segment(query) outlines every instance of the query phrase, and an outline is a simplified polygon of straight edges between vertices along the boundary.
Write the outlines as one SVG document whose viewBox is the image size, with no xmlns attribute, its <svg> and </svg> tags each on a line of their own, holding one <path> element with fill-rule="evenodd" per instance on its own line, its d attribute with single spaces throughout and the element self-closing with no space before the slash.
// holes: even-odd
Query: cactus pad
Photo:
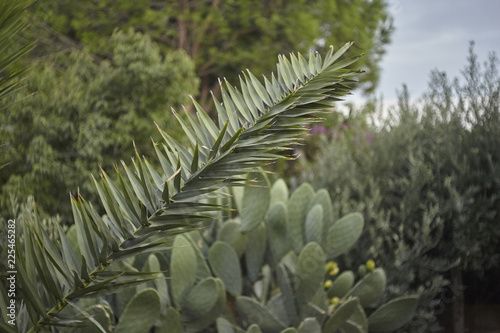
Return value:
<svg viewBox="0 0 500 333">
<path fill-rule="evenodd" d="M 368 274 L 353 287 L 347 296 L 355 296 L 359 297 L 361 305 L 364 307 L 370 306 L 377 302 L 382 295 L 385 290 L 386 284 L 386 278 L 384 270 L 380 268 L 376 268 L 373 272 Z"/>
<path fill-rule="evenodd" d="M 241 268 L 237 254 L 231 246 L 224 242 L 216 241 L 211 247 L 209 251 L 209 262 L 216 276 L 222 280 L 226 287 L 226 289 L 231 295 L 236 296 L 241 295 L 242 289 L 242 283 Z"/>
<path fill-rule="evenodd" d="M 146 332 L 154 325 L 160 314 L 160 298 L 157 291 L 154 289 L 147 289 L 134 296 L 125 309 L 119 320 L 119 322 L 115 330 L 116 333 L 141 333 Z"/>
<path fill-rule="evenodd" d="M 407 322 L 416 309 L 418 301 L 418 296 L 403 296 L 390 301 L 379 308 L 370 316 L 368 320 L 370 331 L 376 333 L 396 330 Z"/>
<path fill-rule="evenodd" d="M 290 197 L 287 203 L 288 219 L 288 233 L 289 241 L 293 249 L 296 253 L 300 253 L 304 245 L 305 240 L 304 233 L 304 225 L 308 207 L 310 202 L 314 195 L 314 191 L 311 185 L 304 183 L 295 190 Z"/>
<path fill-rule="evenodd" d="M 355 279 L 354 273 L 351 271 L 344 271 L 337 277 L 331 286 L 328 290 L 328 297 L 331 298 L 336 297 L 343 298 L 352 287 L 353 287 Z"/>
<path fill-rule="evenodd" d="M 322 238 L 323 240 L 323 207 L 319 204 L 315 204 L 309 211 L 306 217 L 305 224 L 305 233 L 306 243 L 315 242 L 319 244 L 323 243 Z"/>
<path fill-rule="evenodd" d="M 297 278 L 296 294 L 299 302 L 306 303 L 314 296 L 318 288 L 322 287 L 323 281 L 325 256 L 323 250 L 319 244 L 314 242 L 307 244 L 301 252 L 298 259 L 296 276 Z"/>
<path fill-rule="evenodd" d="M 271 191 L 270 206 L 274 205 L 274 204 L 279 202 L 286 203 L 288 199 L 289 193 L 289 191 L 285 181 L 284 180 L 280 178 L 280 179 L 276 180 L 272 186 Z"/>
<path fill-rule="evenodd" d="M 195 282 L 197 269 L 197 260 L 195 252 L 189 241 L 182 235 L 177 235 L 174 241 L 170 266 L 172 296 L 174 303 L 179 307 L 183 297 L 183 296 L 192 286 Z"/>
<path fill-rule="evenodd" d="M 269 207 L 270 197 L 270 185 L 267 177 L 264 173 L 257 172 L 249 174 L 249 178 L 257 180 L 253 187 L 245 187 L 244 190 L 242 202 L 242 207 L 240 210 L 240 215 L 242 227 L 242 232 L 247 232 L 252 230 L 258 226 L 262 222 Z"/>
<path fill-rule="evenodd" d="M 261 329 L 263 333 L 271 333 L 280 332 L 287 327 L 282 323 L 264 307 L 259 303 L 252 298 L 244 296 L 241 296 L 236 298 L 235 306 L 237 311 L 245 322 L 249 325 L 253 324 L 257 324 Z"/>
<path fill-rule="evenodd" d="M 270 208 L 265 218 L 268 236 L 268 242 L 273 264 L 276 265 L 281 259 L 290 249 L 287 237 L 288 213 L 285 204 L 281 203 L 277 203 Z"/>
<path fill-rule="evenodd" d="M 267 239 L 266 234 L 266 228 L 264 223 L 261 223 L 260 225 L 247 234 L 249 242 L 245 254 L 245 260 L 248 276 L 250 281 L 254 282 L 258 279 L 260 271 L 264 261 L 264 256 L 266 248 Z"/>
<path fill-rule="evenodd" d="M 328 231 L 325 246 L 325 251 L 329 259 L 335 258 L 349 250 L 353 246 L 360 236 L 363 229 L 364 223 L 362 215 L 358 213 L 352 213 L 343 217 L 331 226 Z"/>
</svg>

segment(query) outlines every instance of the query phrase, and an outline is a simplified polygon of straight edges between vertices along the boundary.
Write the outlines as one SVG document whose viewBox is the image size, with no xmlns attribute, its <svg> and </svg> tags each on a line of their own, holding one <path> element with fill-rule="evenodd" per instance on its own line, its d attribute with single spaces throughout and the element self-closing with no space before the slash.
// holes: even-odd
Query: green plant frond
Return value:
<svg viewBox="0 0 500 333">
<path fill-rule="evenodd" d="M 18 85 L 16 79 L 20 74 L 24 72 L 24 69 L 16 68 L 11 67 L 16 63 L 16 61 L 32 49 L 34 45 L 32 43 L 27 45 L 21 46 L 17 48 L 13 48 L 14 39 L 18 37 L 27 26 L 29 18 L 28 10 L 33 1 L 31 0 L 5 0 L 0 5 L 0 93 L 0 100 L 14 91 Z"/>
<path fill-rule="evenodd" d="M 79 254 L 60 228 L 61 242 L 55 246 L 39 227 L 39 223 L 26 218 L 20 225 L 26 235 L 24 257 L 19 260 L 24 277 L 19 281 L 26 294 L 27 309 L 33 331 L 37 331 L 44 325 L 68 326 L 82 324 L 78 317 L 70 318 L 56 315 L 71 302 L 76 302 L 79 298 L 105 295 L 135 284 L 158 279 L 158 272 L 136 273 L 119 272 L 109 266 L 114 262 L 148 252 L 167 248 L 167 237 L 201 228 L 218 217 L 216 212 L 225 211 L 228 207 L 206 203 L 207 195 L 225 195 L 217 190 L 227 186 L 245 186 L 247 181 L 245 174 L 280 158 L 293 158 L 287 155 L 292 146 L 299 143 L 307 131 L 305 125 L 315 122 L 349 91 L 349 87 L 342 83 L 361 71 L 345 69 L 359 57 L 337 61 L 352 43 L 348 43 L 335 53 L 332 47 L 324 59 L 317 53 L 311 52 L 308 61 L 301 55 L 280 56 L 276 73 L 261 83 L 249 70 L 240 77 L 240 91 L 224 80 L 221 86 L 222 103 L 213 97 L 219 119 L 215 123 L 197 102 L 193 100 L 196 116 L 186 113 L 187 122 L 174 112 L 191 144 L 189 150 L 183 147 L 169 135 L 158 128 L 164 140 L 162 144 L 153 142 L 160 166 L 160 172 L 136 152 L 132 168 L 122 161 L 122 168 L 116 168 L 117 176 L 114 180 L 101 170 L 99 179 L 93 179 L 106 214 L 101 215 L 81 196 L 71 197 Z"/>
</svg>

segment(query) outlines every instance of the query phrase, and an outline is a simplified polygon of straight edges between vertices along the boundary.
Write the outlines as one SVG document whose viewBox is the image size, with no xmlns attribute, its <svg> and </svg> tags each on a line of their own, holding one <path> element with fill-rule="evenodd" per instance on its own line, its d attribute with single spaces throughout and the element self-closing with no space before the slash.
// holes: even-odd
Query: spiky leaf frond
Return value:
<svg viewBox="0 0 500 333">
<path fill-rule="evenodd" d="M 156 273 L 126 273 L 109 268 L 113 262 L 143 253 L 166 248 L 167 237 L 197 228 L 214 219 L 214 213 L 228 208 L 201 200 L 208 195 L 219 195 L 221 187 L 246 185 L 245 173 L 286 156 L 293 145 L 300 141 L 307 130 L 304 125 L 317 121 L 317 116 L 330 111 L 336 101 L 349 92 L 347 84 L 361 71 L 345 69 L 359 57 L 339 61 L 340 56 L 350 47 L 350 42 L 334 53 L 332 47 L 324 59 L 317 53 L 311 52 L 307 61 L 301 54 L 291 54 L 289 58 L 280 56 L 276 74 L 260 82 L 249 70 L 241 75 L 239 91 L 225 80 L 221 81 L 222 102 L 213 97 L 219 120 L 215 123 L 200 105 L 193 100 L 196 117 L 187 112 L 185 120 L 173 111 L 191 144 L 188 150 L 159 128 L 165 142 L 153 144 L 161 167 L 161 173 L 137 152 L 131 167 L 123 161 L 114 181 L 103 169 L 95 184 L 105 211 L 102 215 L 79 195 L 71 200 L 81 258 L 77 256 L 62 231 L 60 247 L 54 245 L 35 222 L 27 220 L 23 225 L 25 237 L 25 251 L 19 251 L 19 269 L 30 321 L 35 331 L 46 325 L 69 325 L 68 319 L 57 315 L 67 304 L 80 298 L 107 294 L 129 285 L 157 278 Z M 76 318 L 72 324 L 79 324 Z"/>
</svg>

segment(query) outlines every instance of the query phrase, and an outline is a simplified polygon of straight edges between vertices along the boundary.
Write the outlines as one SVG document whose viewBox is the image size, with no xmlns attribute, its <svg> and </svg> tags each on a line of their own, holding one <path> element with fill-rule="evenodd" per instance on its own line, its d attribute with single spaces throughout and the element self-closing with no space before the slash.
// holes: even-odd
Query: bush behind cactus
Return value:
<svg viewBox="0 0 500 333">
<path fill-rule="evenodd" d="M 379 129 L 366 125 L 366 116 L 344 120 L 344 126 L 335 130 L 334 140 L 322 141 L 313 164 L 307 172 L 314 187 L 325 187 L 333 198 L 335 218 L 354 211 L 361 212 L 369 225 L 360 239 L 361 244 L 342 259 L 347 265 L 369 256 L 392 272 L 388 280 L 388 296 L 409 292 L 420 292 L 420 302 L 415 320 L 403 330 L 409 332 L 436 331 L 437 317 L 445 306 L 455 306 L 461 302 L 451 302 L 447 295 L 458 297 L 466 284 L 473 285 L 472 280 L 482 286 L 481 295 L 476 290 L 469 295 L 475 299 L 490 300 L 491 286 L 497 286 L 497 280 L 491 277 L 498 274 L 500 248 L 499 215 L 500 164 L 498 151 L 500 134 L 500 78 L 498 71 L 498 58 L 493 54 L 481 67 L 471 44 L 467 64 L 460 79 L 450 80 L 446 73 L 435 71 L 431 75 L 428 92 L 419 103 L 412 103 L 406 86 L 400 93 L 398 104 Z M 468 272 L 469 283 L 461 280 L 461 271 Z M 455 281 L 450 289 L 443 289 L 450 277 Z M 368 105 L 359 112 L 366 112 L 376 105 Z M 457 322 L 459 318 L 453 318 L 450 322 Z"/>
</svg>

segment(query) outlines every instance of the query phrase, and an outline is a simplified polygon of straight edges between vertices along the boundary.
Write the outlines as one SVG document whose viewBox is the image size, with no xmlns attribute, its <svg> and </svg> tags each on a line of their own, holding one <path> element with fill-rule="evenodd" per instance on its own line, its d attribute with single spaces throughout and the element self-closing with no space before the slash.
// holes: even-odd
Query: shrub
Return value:
<svg viewBox="0 0 500 333">
<path fill-rule="evenodd" d="M 394 274 L 388 279 L 388 295 L 421 291 L 419 314 L 407 330 L 415 331 L 430 330 L 436 320 L 434 311 L 439 294 L 447 283 L 446 278 L 454 278 L 454 292 L 462 287 L 460 270 L 475 272 L 479 275 L 498 264 L 500 232 L 497 227 L 499 218 L 500 162 L 497 150 L 500 145 L 499 100 L 500 92 L 500 80 L 497 69 L 498 60 L 493 53 L 482 69 L 471 47 L 467 66 L 463 72 L 463 79 L 450 81 L 444 72 L 432 72 L 429 91 L 419 103 L 411 104 L 406 87 L 400 92 L 398 104 L 380 129 L 352 127 L 345 136 L 345 132 L 336 139 L 324 143 L 316 156 L 317 163 L 311 167 L 315 186 L 326 186 L 333 200 L 335 217 L 354 211 L 363 211 L 368 228 L 361 238 L 361 245 L 344 258 L 346 264 L 370 256 Z M 371 140 L 366 139 L 366 130 L 370 131 Z"/>
</svg>

